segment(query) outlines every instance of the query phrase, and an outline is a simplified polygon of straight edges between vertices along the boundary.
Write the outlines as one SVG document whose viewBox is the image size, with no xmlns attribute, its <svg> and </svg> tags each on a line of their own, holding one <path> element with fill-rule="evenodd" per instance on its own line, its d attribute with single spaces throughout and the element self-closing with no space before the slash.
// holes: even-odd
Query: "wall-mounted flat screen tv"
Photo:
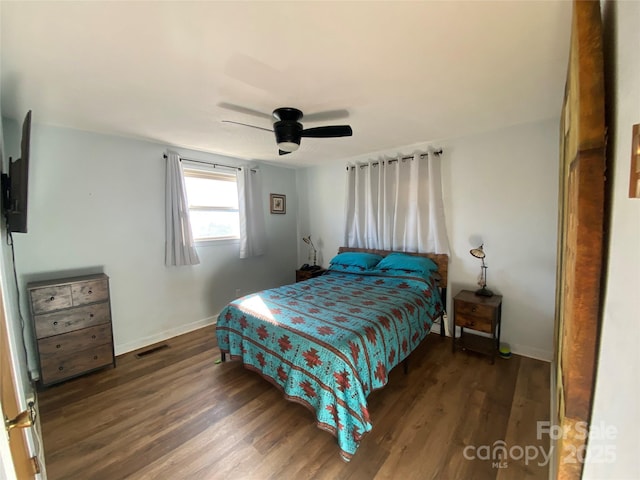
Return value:
<svg viewBox="0 0 640 480">
<path fill-rule="evenodd" d="M 2 196 L 3 204 L 2 206 L 6 221 L 7 229 L 10 232 L 14 232 L 27 233 L 27 213 L 29 174 L 29 159 L 30 143 L 31 121 L 32 112 L 29 111 L 24 120 L 22 129 L 21 146 L 21 156 L 16 160 L 9 159 L 9 163 L 8 174 L 2 174 Z"/>
</svg>

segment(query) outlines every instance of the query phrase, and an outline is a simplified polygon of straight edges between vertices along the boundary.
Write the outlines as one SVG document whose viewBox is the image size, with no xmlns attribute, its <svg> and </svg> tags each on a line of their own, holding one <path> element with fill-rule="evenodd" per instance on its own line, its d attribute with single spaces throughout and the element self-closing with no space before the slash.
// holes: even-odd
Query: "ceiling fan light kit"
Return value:
<svg viewBox="0 0 640 480">
<path fill-rule="evenodd" d="M 299 149 L 302 137 L 325 138 L 352 136 L 352 128 L 348 125 L 338 125 L 318 127 L 303 129 L 303 125 L 299 121 L 303 118 L 303 113 L 298 109 L 290 107 L 282 107 L 274 110 L 272 115 L 275 120 L 273 126 L 273 130 L 280 155 L 288 154 Z M 223 120 L 226 123 L 232 123 L 250 127 L 262 130 L 269 130 L 264 128 L 238 122 Z"/>
<path fill-rule="evenodd" d="M 292 141 L 280 141 L 277 145 L 279 149 L 280 150 L 284 152 L 289 153 L 296 151 L 299 147 L 299 144 Z"/>
</svg>

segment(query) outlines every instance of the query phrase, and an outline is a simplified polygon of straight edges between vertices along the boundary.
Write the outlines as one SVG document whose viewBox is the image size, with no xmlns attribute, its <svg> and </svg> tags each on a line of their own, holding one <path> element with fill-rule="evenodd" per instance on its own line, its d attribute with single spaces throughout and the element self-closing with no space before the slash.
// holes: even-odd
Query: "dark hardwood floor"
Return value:
<svg viewBox="0 0 640 480">
<path fill-rule="evenodd" d="M 255 373 L 245 370 L 238 362 L 215 363 L 219 356 L 212 326 L 166 341 L 170 347 L 138 359 L 133 352 L 117 358 L 117 368 L 100 371 L 39 392 L 39 403 L 49 480 L 64 479 L 300 479 L 307 478 L 348 479 L 394 478 L 409 479 L 501 479 L 548 478 L 548 465 L 540 466 L 543 458 L 517 460 L 520 447 L 543 448 L 548 455 L 549 438 L 536 439 L 536 422 L 549 419 L 549 363 L 517 356 L 491 364 L 486 358 L 462 351 L 452 355 L 450 340 L 431 335 L 411 356 L 408 375 L 399 367 L 391 372 L 389 384 L 369 397 L 369 409 L 374 427 L 364 438 L 351 463 L 341 461 L 334 436 L 316 428 L 312 413 L 302 406 L 283 399 L 279 391 Z M 495 442 L 503 440 L 510 454 L 501 461 L 483 458 L 495 452 Z"/>
</svg>

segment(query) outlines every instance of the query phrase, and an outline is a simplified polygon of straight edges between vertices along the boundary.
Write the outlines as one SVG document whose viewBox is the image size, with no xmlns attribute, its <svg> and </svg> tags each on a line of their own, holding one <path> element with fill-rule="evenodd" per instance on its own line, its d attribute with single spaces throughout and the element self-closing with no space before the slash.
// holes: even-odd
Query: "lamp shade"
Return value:
<svg viewBox="0 0 640 480">
<path fill-rule="evenodd" d="M 486 288 L 487 282 L 487 267 L 484 260 L 486 256 L 483 247 L 483 243 L 478 247 L 470 250 L 470 253 L 473 257 L 481 259 L 482 262 L 480 275 L 478 284 L 482 287 L 474 293 L 477 295 L 482 296 L 489 297 L 493 295 L 492 291 Z"/>
<path fill-rule="evenodd" d="M 485 258 L 485 254 L 483 250 L 483 244 L 476 248 L 470 250 L 470 254 L 475 257 L 477 258 L 481 258 L 481 259 Z"/>
</svg>

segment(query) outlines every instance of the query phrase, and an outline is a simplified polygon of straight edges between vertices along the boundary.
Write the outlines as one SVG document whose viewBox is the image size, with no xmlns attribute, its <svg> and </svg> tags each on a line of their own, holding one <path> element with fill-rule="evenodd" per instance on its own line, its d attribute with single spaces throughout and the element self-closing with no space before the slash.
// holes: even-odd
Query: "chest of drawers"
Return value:
<svg viewBox="0 0 640 480">
<path fill-rule="evenodd" d="M 47 386 L 110 365 L 115 365 L 110 304 L 109 280 L 105 273 L 50 281 L 29 283 L 27 287 L 32 318 L 37 342 L 40 365 L 40 378 L 42 385 Z"/>
</svg>

